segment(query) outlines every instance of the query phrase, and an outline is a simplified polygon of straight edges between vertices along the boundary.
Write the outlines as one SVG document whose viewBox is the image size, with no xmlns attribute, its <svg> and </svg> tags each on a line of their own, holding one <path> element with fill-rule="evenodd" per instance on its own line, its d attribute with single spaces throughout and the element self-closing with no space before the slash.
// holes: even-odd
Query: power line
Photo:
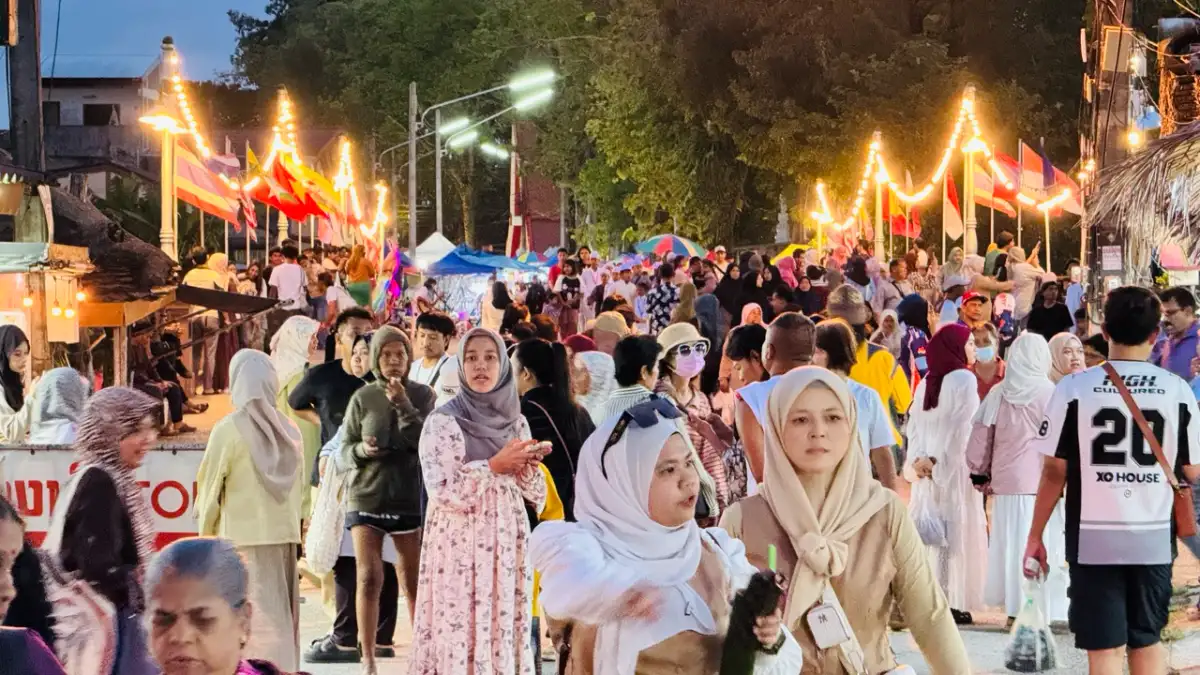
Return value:
<svg viewBox="0 0 1200 675">
<path fill-rule="evenodd" d="M 50 84 L 50 88 L 47 93 L 47 99 L 52 93 L 53 81 L 55 76 L 55 72 L 59 45 L 59 41 L 62 13 L 62 0 L 58 0 L 57 4 L 54 37 L 54 45 L 51 63 Z"/>
</svg>

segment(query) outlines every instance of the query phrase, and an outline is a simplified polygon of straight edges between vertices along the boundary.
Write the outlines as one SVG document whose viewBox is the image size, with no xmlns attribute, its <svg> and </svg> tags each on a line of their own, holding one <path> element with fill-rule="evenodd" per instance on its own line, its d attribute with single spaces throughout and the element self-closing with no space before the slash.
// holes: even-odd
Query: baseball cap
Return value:
<svg viewBox="0 0 1200 675">
<path fill-rule="evenodd" d="M 598 314 L 591 329 L 604 331 L 616 334 L 622 337 L 627 337 L 630 333 L 629 328 L 624 317 L 619 313 L 615 311 L 609 311 Z"/>
<path fill-rule="evenodd" d="M 985 294 L 973 291 L 968 291 L 961 297 L 962 305 L 975 300 L 986 302 L 990 299 Z"/>
<path fill-rule="evenodd" d="M 722 252 L 722 253 L 726 252 L 726 248 L 722 245 L 717 245 L 713 250 L 714 253 L 718 252 Z"/>
</svg>

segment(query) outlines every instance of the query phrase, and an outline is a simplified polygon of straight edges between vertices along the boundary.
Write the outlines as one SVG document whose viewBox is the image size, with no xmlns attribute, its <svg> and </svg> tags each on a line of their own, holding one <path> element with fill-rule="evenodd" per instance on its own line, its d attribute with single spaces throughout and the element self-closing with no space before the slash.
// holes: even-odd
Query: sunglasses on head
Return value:
<svg viewBox="0 0 1200 675">
<path fill-rule="evenodd" d="M 673 348 L 673 352 L 677 355 L 686 357 L 691 355 L 694 352 L 699 355 L 703 356 L 708 353 L 708 344 L 702 341 L 682 344 Z"/>
<path fill-rule="evenodd" d="M 604 463 L 605 457 L 609 449 L 619 442 L 630 424 L 641 429 L 648 429 L 659 423 L 661 417 L 667 420 L 674 420 L 683 417 L 683 413 L 669 400 L 656 394 L 652 394 L 650 399 L 635 405 L 623 412 L 618 422 L 610 434 L 602 451 L 600 461 L 603 475 L 607 480 L 607 473 Z"/>
</svg>

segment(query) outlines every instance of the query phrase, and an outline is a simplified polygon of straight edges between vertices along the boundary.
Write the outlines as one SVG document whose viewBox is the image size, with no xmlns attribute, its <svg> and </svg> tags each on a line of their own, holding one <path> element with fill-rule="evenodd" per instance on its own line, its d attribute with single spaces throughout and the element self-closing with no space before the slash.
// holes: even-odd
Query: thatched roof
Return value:
<svg viewBox="0 0 1200 675">
<path fill-rule="evenodd" d="M 82 278 L 82 283 L 91 298 L 104 302 L 121 302 L 155 297 L 162 289 L 176 284 L 176 264 L 159 248 L 138 239 L 124 230 L 90 203 L 75 197 L 65 190 L 51 187 L 55 224 L 55 243 L 87 247 L 95 270 Z"/>
<path fill-rule="evenodd" d="M 1200 122 L 1181 127 L 1169 136 L 1152 142 L 1123 162 L 1104 169 L 1100 174 L 1095 194 L 1088 203 L 1086 221 L 1087 227 L 1115 228 L 1126 236 L 1126 269 L 1149 280 L 1151 255 L 1154 248 L 1176 242 L 1190 261 L 1200 260 Z"/>
</svg>

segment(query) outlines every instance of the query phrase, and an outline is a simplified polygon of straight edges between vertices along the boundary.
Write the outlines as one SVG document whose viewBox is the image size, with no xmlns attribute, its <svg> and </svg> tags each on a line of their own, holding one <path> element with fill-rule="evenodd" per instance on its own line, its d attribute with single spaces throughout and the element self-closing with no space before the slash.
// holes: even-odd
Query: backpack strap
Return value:
<svg viewBox="0 0 1200 675">
<path fill-rule="evenodd" d="M 761 495 L 753 495 L 739 502 L 742 517 L 740 537 L 745 545 L 747 558 L 750 563 L 760 569 L 768 569 L 768 547 L 774 544 L 777 554 L 776 569 L 785 579 L 789 579 L 797 562 L 797 556 L 788 535 L 776 518 L 769 505 Z"/>
</svg>

